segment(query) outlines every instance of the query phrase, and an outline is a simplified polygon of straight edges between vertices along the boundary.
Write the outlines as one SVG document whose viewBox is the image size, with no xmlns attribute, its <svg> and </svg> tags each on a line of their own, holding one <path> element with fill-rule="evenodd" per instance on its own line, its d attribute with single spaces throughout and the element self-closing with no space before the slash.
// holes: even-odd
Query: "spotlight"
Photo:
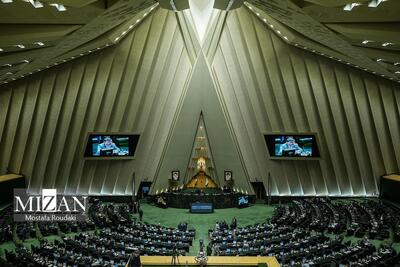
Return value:
<svg viewBox="0 0 400 267">
<path fill-rule="evenodd" d="M 362 5 L 359 3 L 349 3 L 348 5 L 347 3 L 343 9 L 345 11 L 351 11 L 354 7 Z"/>
<path fill-rule="evenodd" d="M 368 5 L 368 7 L 372 7 L 375 8 L 382 2 L 384 1 L 382 0 L 372 0 Z"/>
<path fill-rule="evenodd" d="M 61 4 L 51 3 L 53 4 L 49 4 L 50 6 L 54 6 L 58 11 L 62 12 L 67 10 L 65 6 Z"/>
</svg>

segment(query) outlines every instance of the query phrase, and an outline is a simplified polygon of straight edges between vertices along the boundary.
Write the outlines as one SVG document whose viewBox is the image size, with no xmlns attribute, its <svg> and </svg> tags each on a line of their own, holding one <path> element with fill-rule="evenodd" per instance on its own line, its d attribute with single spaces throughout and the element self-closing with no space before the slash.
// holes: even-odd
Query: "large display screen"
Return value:
<svg viewBox="0 0 400 267">
<path fill-rule="evenodd" d="M 268 134 L 264 135 L 268 150 L 271 157 L 276 158 L 316 158 L 320 157 L 315 134 Z"/>
<path fill-rule="evenodd" d="M 85 157 L 88 158 L 114 159 L 117 158 L 133 158 L 134 156 L 138 141 L 140 136 L 133 134 L 112 134 L 106 133 L 102 134 L 94 133 L 89 134 L 89 135 L 85 152 Z"/>
</svg>

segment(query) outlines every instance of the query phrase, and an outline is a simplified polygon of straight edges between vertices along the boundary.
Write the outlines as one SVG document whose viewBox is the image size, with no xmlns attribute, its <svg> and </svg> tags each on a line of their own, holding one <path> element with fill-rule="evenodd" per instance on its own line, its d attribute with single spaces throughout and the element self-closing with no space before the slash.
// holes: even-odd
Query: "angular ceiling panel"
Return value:
<svg viewBox="0 0 400 267">
<path fill-rule="evenodd" d="M 208 140 L 215 166 L 215 172 L 218 177 L 211 177 L 216 180 L 219 185 L 224 185 L 224 170 L 231 170 L 233 173 L 233 178 L 235 182 L 235 187 L 252 193 L 252 188 L 249 183 L 246 171 L 242 163 L 240 153 L 233 139 L 233 135 L 228 121 L 227 116 L 221 103 L 221 99 L 214 84 L 206 58 L 204 54 L 200 53 L 193 69 L 189 84 L 183 97 L 181 106 L 177 111 L 175 122 L 170 131 L 170 138 L 166 146 L 166 151 L 161 160 L 159 169 L 152 188 L 152 192 L 159 191 L 168 187 L 168 180 L 172 170 L 180 170 L 182 177 L 186 177 L 191 156 L 194 139 L 196 135 L 200 113 L 202 113 L 205 124 L 207 128 Z"/>
</svg>

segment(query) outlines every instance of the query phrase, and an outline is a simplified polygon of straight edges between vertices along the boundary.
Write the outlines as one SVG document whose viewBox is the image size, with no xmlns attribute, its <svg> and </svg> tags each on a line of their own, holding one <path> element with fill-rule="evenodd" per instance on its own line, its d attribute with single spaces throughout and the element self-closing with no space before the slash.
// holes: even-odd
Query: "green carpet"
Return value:
<svg viewBox="0 0 400 267">
<path fill-rule="evenodd" d="M 171 227 L 176 227 L 181 222 L 187 222 L 189 228 L 194 228 L 196 231 L 196 236 L 192 246 L 189 252 L 189 255 L 197 255 L 199 248 L 199 240 L 203 238 L 206 246 L 209 242 L 208 235 L 208 230 L 214 228 L 216 221 L 226 220 L 229 225 L 233 217 L 236 217 L 239 227 L 259 223 L 263 223 L 268 218 L 272 216 L 275 207 L 259 204 L 246 208 L 240 209 L 236 208 L 222 209 L 215 209 L 213 214 L 193 214 L 188 211 L 188 209 L 179 209 L 171 208 L 163 209 L 147 204 L 141 204 L 141 207 L 144 213 L 143 217 L 143 221 L 153 224 L 157 224 L 159 223 L 164 226 Z"/>
</svg>

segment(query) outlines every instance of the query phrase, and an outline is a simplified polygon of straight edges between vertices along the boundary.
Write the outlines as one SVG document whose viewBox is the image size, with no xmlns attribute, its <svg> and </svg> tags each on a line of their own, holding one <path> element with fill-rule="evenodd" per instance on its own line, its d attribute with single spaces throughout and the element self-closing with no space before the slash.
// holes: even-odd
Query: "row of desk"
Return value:
<svg viewBox="0 0 400 267">
<path fill-rule="evenodd" d="M 241 257 L 217 256 L 208 256 L 207 266 L 252 266 L 279 267 L 280 265 L 275 257 L 255 257 L 245 256 Z M 143 266 L 171 266 L 172 256 L 141 256 L 140 258 Z M 179 256 L 179 262 L 175 262 L 177 266 L 200 266 L 195 260 L 195 256 Z"/>
</svg>

